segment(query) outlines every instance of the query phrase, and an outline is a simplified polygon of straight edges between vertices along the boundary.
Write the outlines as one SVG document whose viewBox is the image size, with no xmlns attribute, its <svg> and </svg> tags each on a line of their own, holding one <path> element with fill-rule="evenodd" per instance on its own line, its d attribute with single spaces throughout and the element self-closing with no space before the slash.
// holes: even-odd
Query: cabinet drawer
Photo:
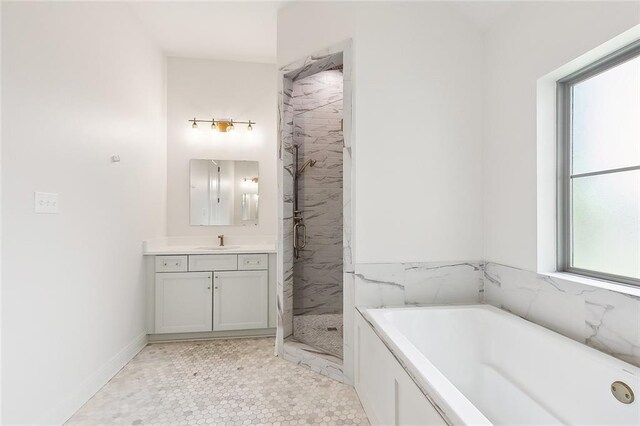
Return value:
<svg viewBox="0 0 640 426">
<path fill-rule="evenodd" d="M 232 255 L 189 255 L 189 271 L 216 271 L 237 270 L 238 264 L 238 256 L 234 254 Z"/>
<path fill-rule="evenodd" d="M 238 256 L 238 270 L 263 270 L 268 268 L 268 254 L 242 254 Z"/>
<path fill-rule="evenodd" d="M 187 256 L 155 256 L 155 272 L 187 272 Z"/>
</svg>

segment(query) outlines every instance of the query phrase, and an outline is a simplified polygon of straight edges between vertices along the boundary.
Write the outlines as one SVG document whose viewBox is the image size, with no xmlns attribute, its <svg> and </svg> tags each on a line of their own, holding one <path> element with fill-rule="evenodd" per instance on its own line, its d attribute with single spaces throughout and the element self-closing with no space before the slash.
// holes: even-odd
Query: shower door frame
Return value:
<svg viewBox="0 0 640 426">
<path fill-rule="evenodd" d="M 355 210 L 354 159 L 355 135 L 353 123 L 353 89 L 352 42 L 350 39 L 322 50 L 281 68 L 278 75 L 278 195 L 277 282 L 277 324 L 275 354 L 289 360 L 306 365 L 314 370 L 349 384 L 353 384 L 354 296 L 354 250 L 353 241 L 354 229 L 352 220 Z M 331 363 L 323 366 L 324 358 L 315 357 L 312 351 L 306 352 L 298 348 L 294 351 L 285 351 L 285 340 L 293 334 L 293 175 L 293 110 L 291 102 L 293 82 L 296 77 L 316 74 L 332 66 L 332 59 L 342 53 L 343 75 L 343 280 L 343 359 L 341 367 Z"/>
</svg>

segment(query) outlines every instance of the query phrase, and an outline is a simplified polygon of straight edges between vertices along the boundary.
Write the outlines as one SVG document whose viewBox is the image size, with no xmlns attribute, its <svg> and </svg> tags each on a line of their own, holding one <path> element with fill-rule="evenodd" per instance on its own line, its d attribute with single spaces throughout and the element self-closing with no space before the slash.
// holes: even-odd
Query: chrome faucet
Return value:
<svg viewBox="0 0 640 426">
<path fill-rule="evenodd" d="M 218 242 L 220 247 L 223 247 L 224 245 L 224 235 L 218 235 Z"/>
</svg>

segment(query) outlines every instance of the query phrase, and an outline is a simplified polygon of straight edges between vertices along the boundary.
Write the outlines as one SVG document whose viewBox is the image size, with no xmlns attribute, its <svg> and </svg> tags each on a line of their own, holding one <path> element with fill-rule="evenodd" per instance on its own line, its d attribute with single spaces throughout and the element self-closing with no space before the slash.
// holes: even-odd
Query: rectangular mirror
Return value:
<svg viewBox="0 0 640 426">
<path fill-rule="evenodd" d="M 191 159 L 190 164 L 190 224 L 197 226 L 222 225 L 258 225 L 259 175 L 259 162 L 253 161 L 217 160 Z"/>
</svg>

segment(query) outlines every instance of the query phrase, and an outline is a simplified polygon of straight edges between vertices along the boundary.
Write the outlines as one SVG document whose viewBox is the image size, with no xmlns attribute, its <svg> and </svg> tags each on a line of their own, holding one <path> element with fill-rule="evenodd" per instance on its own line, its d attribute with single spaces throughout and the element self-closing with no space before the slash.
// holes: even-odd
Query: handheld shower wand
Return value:
<svg viewBox="0 0 640 426">
<path fill-rule="evenodd" d="M 310 159 L 306 161 L 301 167 L 298 167 L 299 150 L 299 146 L 294 144 L 295 156 L 294 190 L 294 214 L 293 219 L 294 223 L 293 232 L 293 240 L 294 254 L 295 258 L 299 258 L 300 250 L 306 246 L 306 227 L 302 213 L 302 211 L 299 207 L 298 203 L 299 179 L 307 167 L 312 167 L 316 164 L 316 160 Z"/>
<path fill-rule="evenodd" d="M 296 173 L 298 177 L 301 175 L 308 166 L 312 167 L 316 164 L 316 160 L 310 159 L 308 160 L 307 160 L 297 172 L 298 173 Z"/>
</svg>

